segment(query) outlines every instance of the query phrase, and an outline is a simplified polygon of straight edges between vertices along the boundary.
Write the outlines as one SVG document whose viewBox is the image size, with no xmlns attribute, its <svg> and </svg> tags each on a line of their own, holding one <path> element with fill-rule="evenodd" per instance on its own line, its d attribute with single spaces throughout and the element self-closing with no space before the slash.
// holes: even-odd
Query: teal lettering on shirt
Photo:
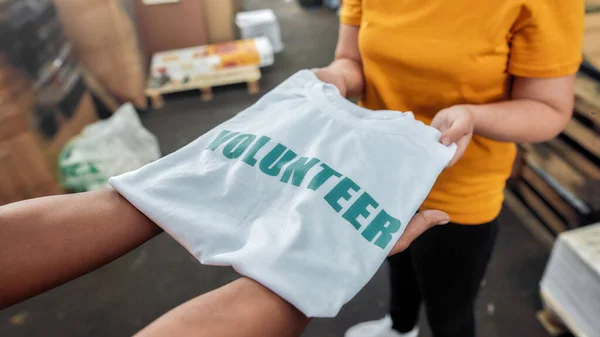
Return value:
<svg viewBox="0 0 600 337">
<path fill-rule="evenodd" d="M 267 175 L 275 177 L 283 171 L 280 181 L 284 183 L 291 182 L 292 186 L 300 187 L 307 173 L 312 170 L 321 161 L 320 168 L 305 188 L 315 191 L 322 187 L 332 177 L 343 178 L 322 197 L 338 215 L 344 208 L 340 203 L 341 199 L 348 201 L 352 198 L 351 191 L 358 192 L 362 189 L 351 178 L 340 173 L 317 158 L 302 157 L 298 158 L 296 153 L 282 144 L 278 143 L 267 153 L 261 158 L 256 156 L 264 146 L 271 141 L 270 137 L 262 136 L 256 140 L 257 135 L 222 130 L 207 147 L 208 150 L 214 151 L 222 145 L 228 143 L 224 147 L 222 153 L 226 158 L 235 159 L 242 157 L 241 161 L 254 168 L 258 161 L 259 170 Z M 342 214 L 341 217 L 359 231 L 362 226 L 358 218 L 368 219 L 372 212 L 379 210 L 379 212 L 364 229 L 361 234 L 366 240 L 383 249 L 389 245 L 393 238 L 393 234 L 397 233 L 401 227 L 401 222 L 387 213 L 371 195 L 364 191 Z"/>
<path fill-rule="evenodd" d="M 343 207 L 339 204 L 339 200 L 343 199 L 347 201 L 351 198 L 350 190 L 357 192 L 360 190 L 360 187 L 349 178 L 345 177 L 323 197 L 328 203 L 336 212 L 340 212 Z"/>
<path fill-rule="evenodd" d="M 334 176 L 336 177 L 340 177 L 343 175 L 324 163 L 319 166 L 323 169 L 313 177 L 307 188 L 315 191 L 325 183 L 329 179 Z"/>
<path fill-rule="evenodd" d="M 230 159 L 235 159 L 241 156 L 243 153 L 254 140 L 257 136 L 250 134 L 240 134 L 232 140 L 224 147 L 223 152 L 224 156 Z"/>
<path fill-rule="evenodd" d="M 362 236 L 370 242 L 374 242 L 373 241 L 377 234 L 381 233 L 381 234 L 374 243 L 376 245 L 383 249 L 389 244 L 392 239 L 392 235 L 398 231 L 401 226 L 401 221 L 391 216 L 386 212 L 382 209 L 379 213 L 371 222 L 365 229 L 362 233 Z"/>
<path fill-rule="evenodd" d="M 280 172 L 282 167 L 288 163 L 292 160 L 297 156 L 294 152 L 290 150 L 286 150 L 287 149 L 283 144 L 278 144 L 260 161 L 259 166 L 260 170 L 264 173 L 271 176 L 277 176 Z M 284 151 L 286 152 L 281 156 Z"/>
<path fill-rule="evenodd" d="M 223 130 L 207 147 L 207 149 L 214 151 L 215 150 L 221 145 L 225 142 L 240 133 L 238 132 L 232 132 L 227 130 Z"/>
<path fill-rule="evenodd" d="M 256 163 L 257 161 L 254 157 L 260 149 L 264 147 L 271 139 L 270 137 L 265 136 L 261 136 L 254 144 L 245 156 L 243 157 L 242 162 L 243 162 L 253 167 Z"/>
<path fill-rule="evenodd" d="M 356 229 L 360 229 L 361 225 L 358 221 L 359 216 L 363 218 L 368 218 L 371 213 L 368 209 L 368 207 L 373 207 L 371 208 L 376 209 L 379 205 L 367 192 L 363 192 L 353 204 L 346 210 L 342 216 L 343 218 L 353 225 Z"/>
<path fill-rule="evenodd" d="M 292 185 L 296 186 L 300 186 L 307 172 L 315 166 L 320 160 L 316 158 L 312 158 L 304 157 L 300 157 L 295 161 L 289 164 L 286 168 L 281 178 L 281 182 L 287 183 L 291 177 L 292 181 Z"/>
</svg>

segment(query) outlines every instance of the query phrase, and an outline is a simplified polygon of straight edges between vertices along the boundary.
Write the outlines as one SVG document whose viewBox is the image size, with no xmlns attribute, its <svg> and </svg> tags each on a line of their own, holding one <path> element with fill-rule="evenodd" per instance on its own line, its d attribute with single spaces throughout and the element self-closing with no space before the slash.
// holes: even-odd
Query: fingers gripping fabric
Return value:
<svg viewBox="0 0 600 337">
<path fill-rule="evenodd" d="M 438 143 L 439 131 L 414 120 L 411 113 L 365 110 L 344 99 L 335 88 L 321 82 L 309 71 L 300 71 L 244 111 L 177 151 L 136 171 L 112 178 L 109 183 L 136 207 L 170 234 L 203 264 L 233 266 L 238 272 L 263 284 L 309 316 L 331 317 L 365 285 L 381 264 L 430 190 L 438 175 L 453 156 L 455 149 Z"/>
</svg>

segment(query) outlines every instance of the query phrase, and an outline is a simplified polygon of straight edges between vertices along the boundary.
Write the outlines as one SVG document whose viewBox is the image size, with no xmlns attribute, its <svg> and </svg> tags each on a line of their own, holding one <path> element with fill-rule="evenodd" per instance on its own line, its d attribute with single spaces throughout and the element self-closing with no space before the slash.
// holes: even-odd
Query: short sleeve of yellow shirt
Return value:
<svg viewBox="0 0 600 337">
<path fill-rule="evenodd" d="M 511 51 L 508 64 L 508 71 L 511 75 L 526 77 L 542 77 L 547 78 L 564 76 L 572 74 L 579 68 L 581 61 L 581 48 L 571 48 L 582 45 L 585 5 L 583 0 L 533 0 L 528 2 L 523 2 L 521 11 L 510 32 L 510 36 L 512 40 Z M 345 24 L 359 26 L 362 18 L 362 3 L 370 0 L 343 0 L 339 21 Z M 458 6 L 462 3 L 472 11 L 474 6 L 463 0 L 454 2 Z"/>
<path fill-rule="evenodd" d="M 580 65 L 584 22 L 584 0 L 492 0 L 486 1 L 464 0 L 399 0 L 395 1 L 375 0 L 344 0 L 339 20 L 344 24 L 360 26 L 359 44 L 365 78 L 365 90 L 360 104 L 368 108 L 412 111 L 418 119 L 428 124 L 439 110 L 458 104 L 484 104 L 506 100 L 510 94 L 510 76 L 545 78 L 559 77 L 574 74 Z M 454 222 L 465 224 L 479 224 L 493 220 L 501 210 L 505 183 L 510 174 L 516 151 L 514 144 L 499 142 L 475 135 L 462 159 L 455 165 L 442 173 L 422 207 L 447 211 Z"/>
<path fill-rule="evenodd" d="M 573 74 L 579 68 L 581 61 L 581 45 L 583 40 L 584 14 L 585 9 L 584 2 L 580 0 L 547 0 L 534 2 L 533 10 L 525 10 L 520 13 L 512 31 L 512 39 L 511 52 L 507 70 L 511 75 L 526 77 L 558 77 Z"/>
<path fill-rule="evenodd" d="M 361 21 L 362 9 L 362 0 L 343 0 L 342 5 L 340 16 L 340 21 L 345 24 L 359 26 Z"/>
</svg>

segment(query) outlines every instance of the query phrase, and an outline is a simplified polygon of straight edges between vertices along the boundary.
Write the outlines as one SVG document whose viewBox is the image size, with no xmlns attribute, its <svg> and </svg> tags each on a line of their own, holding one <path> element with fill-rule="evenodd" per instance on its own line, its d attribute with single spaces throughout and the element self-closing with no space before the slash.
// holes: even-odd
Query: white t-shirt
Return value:
<svg viewBox="0 0 600 337">
<path fill-rule="evenodd" d="M 259 282 L 281 296 L 308 316 L 333 317 L 373 276 L 427 195 L 439 174 L 453 156 L 456 147 L 446 147 L 438 142 L 440 132 L 415 120 L 412 114 L 389 111 L 372 111 L 360 107 L 343 98 L 335 87 L 319 81 L 311 71 L 303 70 L 294 75 L 250 107 L 174 153 L 134 171 L 111 179 L 109 183 L 136 207 L 170 234 L 204 264 L 233 266 L 238 272 Z"/>
</svg>

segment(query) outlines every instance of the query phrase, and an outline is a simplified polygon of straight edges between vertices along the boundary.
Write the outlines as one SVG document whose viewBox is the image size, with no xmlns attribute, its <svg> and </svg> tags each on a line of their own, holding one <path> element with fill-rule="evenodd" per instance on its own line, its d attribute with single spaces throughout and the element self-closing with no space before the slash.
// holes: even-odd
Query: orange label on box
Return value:
<svg viewBox="0 0 600 337">
<path fill-rule="evenodd" d="M 209 45 L 203 50 L 194 54 L 193 58 L 203 58 L 213 56 L 217 56 L 220 60 L 219 64 L 215 65 L 215 69 L 220 69 L 253 65 L 258 65 L 260 62 L 260 55 L 255 43 L 253 40 L 241 40 L 239 41 L 235 41 L 213 45 Z"/>
</svg>

